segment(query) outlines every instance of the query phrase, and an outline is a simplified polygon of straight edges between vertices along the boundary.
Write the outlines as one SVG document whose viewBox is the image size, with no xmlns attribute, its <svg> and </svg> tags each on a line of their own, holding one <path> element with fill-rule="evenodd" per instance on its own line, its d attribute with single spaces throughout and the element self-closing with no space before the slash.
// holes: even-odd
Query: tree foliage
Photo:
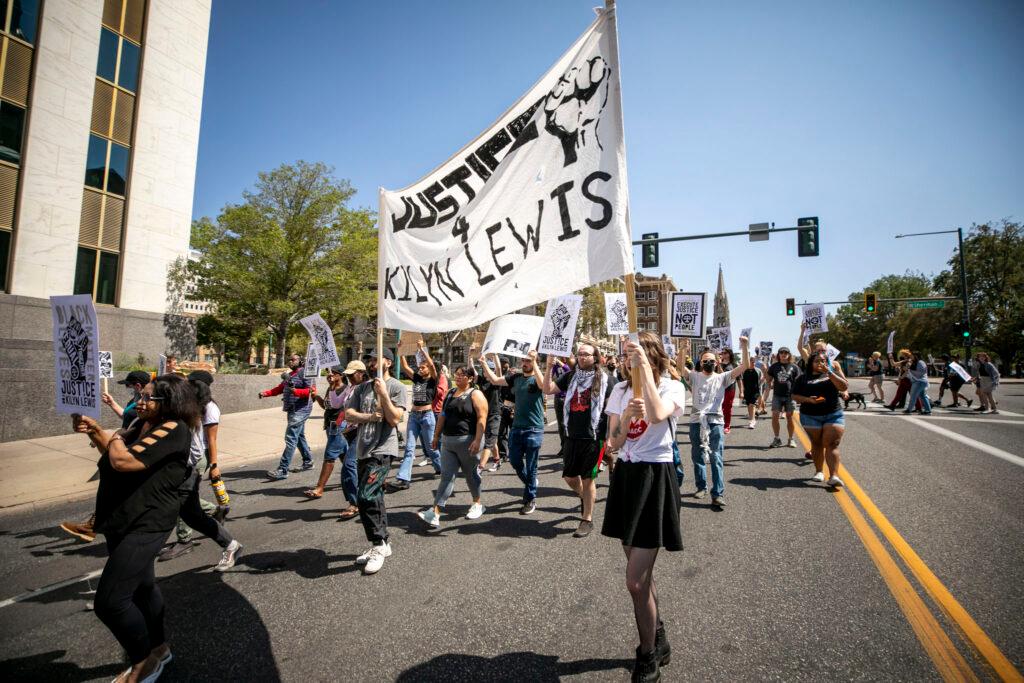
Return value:
<svg viewBox="0 0 1024 683">
<path fill-rule="evenodd" d="M 205 218 L 193 222 L 192 245 L 202 256 L 188 267 L 196 286 L 193 298 L 211 302 L 220 325 L 205 324 L 204 333 L 248 332 L 249 338 L 271 331 L 277 345 L 279 366 L 285 356 L 289 330 L 302 317 L 319 311 L 333 328 L 355 317 L 374 314 L 376 298 L 376 233 L 373 213 L 368 210 L 352 210 L 347 205 L 355 192 L 347 180 L 334 178 L 332 168 L 324 164 L 301 161 L 259 174 L 254 189 L 243 193 L 243 203 L 226 205 L 215 221 Z"/>
</svg>

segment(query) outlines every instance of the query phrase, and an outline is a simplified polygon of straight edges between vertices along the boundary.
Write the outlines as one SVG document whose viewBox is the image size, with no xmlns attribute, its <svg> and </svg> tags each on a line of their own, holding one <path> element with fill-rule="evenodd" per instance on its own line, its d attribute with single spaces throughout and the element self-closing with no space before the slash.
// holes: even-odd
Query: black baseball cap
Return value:
<svg viewBox="0 0 1024 683">
<path fill-rule="evenodd" d="M 200 381 L 208 385 L 212 385 L 214 378 L 210 372 L 203 370 L 194 370 L 187 377 L 188 380 L 195 380 Z"/>
<path fill-rule="evenodd" d="M 388 348 L 384 348 L 382 352 L 383 357 L 391 362 L 394 362 L 394 357 L 392 352 Z M 375 350 L 370 352 L 369 357 L 373 358 L 377 357 L 377 352 Z"/>
<path fill-rule="evenodd" d="M 137 384 L 146 385 L 151 381 L 151 377 L 150 373 L 143 371 L 130 371 L 125 379 L 115 383 L 126 386 L 130 386 Z"/>
</svg>

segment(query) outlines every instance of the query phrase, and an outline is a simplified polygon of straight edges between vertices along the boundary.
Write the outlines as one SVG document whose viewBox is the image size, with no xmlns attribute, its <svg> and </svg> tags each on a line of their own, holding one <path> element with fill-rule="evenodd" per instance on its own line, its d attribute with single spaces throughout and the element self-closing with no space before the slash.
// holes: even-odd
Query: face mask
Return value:
<svg viewBox="0 0 1024 683">
<path fill-rule="evenodd" d="M 715 361 L 708 359 L 702 361 L 702 370 L 709 373 L 714 371 L 715 367 Z"/>
</svg>

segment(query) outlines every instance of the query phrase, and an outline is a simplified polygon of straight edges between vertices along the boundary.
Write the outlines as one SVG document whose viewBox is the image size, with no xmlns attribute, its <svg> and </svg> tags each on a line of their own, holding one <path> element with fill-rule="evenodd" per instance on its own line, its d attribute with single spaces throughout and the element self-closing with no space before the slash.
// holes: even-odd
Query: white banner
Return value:
<svg viewBox="0 0 1024 683">
<path fill-rule="evenodd" d="M 583 299 L 582 295 L 571 294 L 561 296 L 550 300 L 547 305 L 538 348 L 538 353 L 557 356 L 565 358 L 572 355 L 576 328 Z"/>
<path fill-rule="evenodd" d="M 498 316 L 550 299 L 555 282 L 561 292 L 569 292 L 634 271 L 628 212 L 628 197 L 614 10 L 599 10 L 599 17 L 541 79 L 482 134 L 418 182 L 398 191 L 380 190 L 379 262 L 382 326 L 434 333 L 475 326 Z M 406 140 L 407 149 L 417 149 L 417 140 Z"/>
<path fill-rule="evenodd" d="M 98 325 L 94 306 L 90 295 L 50 296 L 53 329 L 53 346 L 55 362 L 56 396 L 56 411 L 62 414 L 78 413 L 99 420 L 101 411 Z"/>
<path fill-rule="evenodd" d="M 804 321 L 807 325 L 807 329 L 813 334 L 824 333 L 828 331 L 827 321 L 824 306 L 824 304 L 809 304 L 803 306 L 803 313 Z"/>
<path fill-rule="evenodd" d="M 671 313 L 670 324 L 670 336 L 677 337 L 699 339 L 703 337 L 705 310 L 705 293 L 672 292 L 670 298 Z"/>
<path fill-rule="evenodd" d="M 308 379 L 315 378 L 320 375 L 320 363 L 318 358 L 317 345 L 311 341 L 307 347 L 303 376 Z"/>
<path fill-rule="evenodd" d="M 971 375 L 959 364 L 955 362 L 950 362 L 949 367 L 955 371 L 965 382 L 971 382 Z"/>
<path fill-rule="evenodd" d="M 624 335 L 629 333 L 628 317 L 627 296 L 624 292 L 621 293 L 604 293 L 607 330 L 609 335 Z"/>
<path fill-rule="evenodd" d="M 894 339 L 896 331 L 892 330 L 888 336 L 887 343 L 887 354 L 894 354 Z"/>
<path fill-rule="evenodd" d="M 99 366 L 99 377 L 109 379 L 114 377 L 114 373 L 112 356 L 112 352 L 106 351 L 100 351 L 98 360 Z"/>
<path fill-rule="evenodd" d="M 317 358 L 321 364 L 328 367 L 341 364 L 337 353 L 332 331 L 319 313 L 315 313 L 300 320 L 300 322 L 307 331 L 317 350 Z"/>
<path fill-rule="evenodd" d="M 530 350 L 535 350 L 544 320 L 542 317 L 517 314 L 508 314 L 491 321 L 483 347 L 483 354 L 493 353 L 526 358 Z"/>
</svg>

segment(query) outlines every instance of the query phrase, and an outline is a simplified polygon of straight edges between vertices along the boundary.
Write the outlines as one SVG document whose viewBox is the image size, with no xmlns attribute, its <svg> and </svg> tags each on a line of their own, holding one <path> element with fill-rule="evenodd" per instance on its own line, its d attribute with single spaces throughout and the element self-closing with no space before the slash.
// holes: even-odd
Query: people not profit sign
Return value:
<svg viewBox="0 0 1024 683">
<path fill-rule="evenodd" d="M 383 327 L 432 332 L 469 328 L 505 314 L 633 271 L 633 257 L 628 219 L 628 197 L 622 123 L 615 9 L 606 9 L 542 78 L 483 133 L 424 178 L 403 190 L 380 190 L 380 310 Z M 414 139 L 405 147 L 417 149 Z"/>
</svg>

